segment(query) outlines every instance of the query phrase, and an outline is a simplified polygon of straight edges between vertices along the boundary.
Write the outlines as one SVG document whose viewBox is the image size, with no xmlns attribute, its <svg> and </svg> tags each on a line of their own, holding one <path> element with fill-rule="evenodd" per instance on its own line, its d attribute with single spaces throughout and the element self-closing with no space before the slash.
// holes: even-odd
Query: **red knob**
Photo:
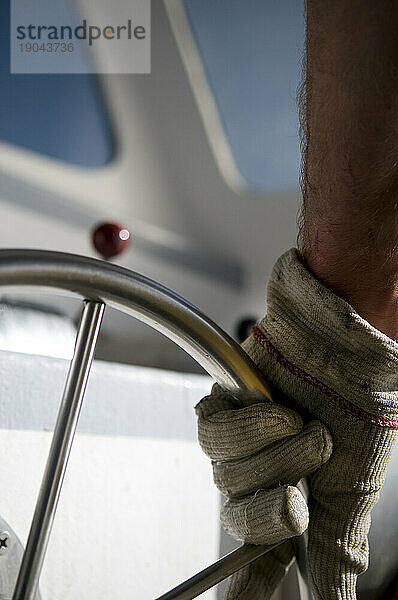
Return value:
<svg viewBox="0 0 398 600">
<path fill-rule="evenodd" d="M 92 241 L 95 248 L 100 255 L 105 259 L 109 259 L 118 255 L 125 251 L 129 247 L 130 241 L 130 232 L 126 228 L 114 223 L 102 223 L 94 229 L 92 236 Z"/>
</svg>

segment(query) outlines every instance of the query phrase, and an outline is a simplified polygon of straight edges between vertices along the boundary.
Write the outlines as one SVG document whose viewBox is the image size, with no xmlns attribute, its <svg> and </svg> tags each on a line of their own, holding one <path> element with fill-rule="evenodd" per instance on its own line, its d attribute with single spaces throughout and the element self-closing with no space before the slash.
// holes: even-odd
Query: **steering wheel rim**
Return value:
<svg viewBox="0 0 398 600">
<path fill-rule="evenodd" d="M 0 289 L 31 288 L 38 288 L 74 294 L 84 299 L 103 303 L 132 316 L 156 329 L 178 345 L 194 358 L 220 385 L 236 395 L 258 394 L 271 400 L 271 394 L 267 382 L 252 361 L 237 343 L 217 325 L 192 304 L 166 287 L 140 274 L 123 267 L 94 258 L 66 253 L 41 250 L 3 249 L 0 253 Z"/>
<path fill-rule="evenodd" d="M 164 286 L 142 275 L 120 266 L 89 257 L 52 251 L 24 249 L 2 249 L 0 253 L 0 290 L 39 289 L 77 295 L 84 300 L 82 318 L 77 334 L 75 352 L 71 363 L 49 455 L 28 539 L 12 600 L 34 600 L 60 492 L 77 423 L 104 311 L 106 305 L 133 316 L 163 334 L 187 352 L 225 389 L 238 398 L 253 401 L 272 400 L 267 382 L 249 357 L 235 341 L 196 307 Z M 160 598 L 186 600 L 193 598 L 276 546 L 243 546 Z"/>
</svg>

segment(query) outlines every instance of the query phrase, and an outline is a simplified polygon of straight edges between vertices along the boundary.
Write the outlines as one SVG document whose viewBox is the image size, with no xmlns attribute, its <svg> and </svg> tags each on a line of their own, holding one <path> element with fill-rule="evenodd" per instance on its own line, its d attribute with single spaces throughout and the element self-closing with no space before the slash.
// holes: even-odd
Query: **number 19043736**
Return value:
<svg viewBox="0 0 398 600">
<path fill-rule="evenodd" d="M 25 52 L 27 53 L 32 52 L 36 53 L 40 52 L 55 53 L 59 52 L 63 53 L 68 52 L 74 52 L 74 46 L 73 42 L 65 43 L 67 42 L 54 42 L 38 43 L 36 42 L 32 43 L 27 42 L 18 44 L 21 52 Z"/>
</svg>

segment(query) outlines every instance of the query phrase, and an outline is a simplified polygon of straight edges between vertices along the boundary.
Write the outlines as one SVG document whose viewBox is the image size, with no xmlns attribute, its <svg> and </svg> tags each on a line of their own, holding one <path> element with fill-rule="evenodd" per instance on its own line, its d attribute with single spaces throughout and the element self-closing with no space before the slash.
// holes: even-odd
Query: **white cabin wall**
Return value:
<svg viewBox="0 0 398 600">
<path fill-rule="evenodd" d="M 59 507 L 41 581 L 42 600 L 57 598 L 86 600 L 125 599 L 129 597 L 152 600 L 217 559 L 219 547 L 219 496 L 212 483 L 211 466 L 196 442 L 196 427 L 193 406 L 209 390 L 210 378 L 98 362 L 94 364 Z M 0 351 L 0 377 L 2 393 L 0 400 L 0 424 L 2 443 L 0 466 L 3 481 L 1 514 L 25 543 L 68 366 L 67 360 Z M 203 596 L 209 600 L 216 598 L 214 590 Z"/>
</svg>

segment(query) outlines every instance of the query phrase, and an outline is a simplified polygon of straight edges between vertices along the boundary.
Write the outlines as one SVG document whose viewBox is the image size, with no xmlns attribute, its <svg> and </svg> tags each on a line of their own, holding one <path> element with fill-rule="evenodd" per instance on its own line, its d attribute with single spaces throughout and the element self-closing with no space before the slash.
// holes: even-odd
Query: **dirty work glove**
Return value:
<svg viewBox="0 0 398 600">
<path fill-rule="evenodd" d="M 277 260 L 268 284 L 267 315 L 244 344 L 244 348 L 268 378 L 275 401 L 286 411 L 285 425 L 291 432 L 269 443 L 276 422 L 264 417 L 272 403 L 236 409 L 236 402 L 216 387 L 211 396 L 202 400 L 197 407 L 200 442 L 205 451 L 212 457 L 215 481 L 230 498 L 222 510 L 222 520 L 228 531 L 240 540 L 269 543 L 278 527 L 281 540 L 286 532 L 282 523 L 297 524 L 296 533 L 304 526 L 305 509 L 302 499 L 295 495 L 297 502 L 285 501 L 276 506 L 270 538 L 266 520 L 272 512 L 264 498 L 264 490 L 271 488 L 280 500 L 285 489 L 285 498 L 296 488 L 277 485 L 296 482 L 291 476 L 302 477 L 295 464 L 312 471 L 308 479 L 310 485 L 308 562 L 313 596 L 315 600 L 356 600 L 356 577 L 367 568 L 370 513 L 377 500 L 385 478 L 385 473 L 398 433 L 398 344 L 377 330 L 357 314 L 352 307 L 316 280 L 300 261 L 298 253 L 294 248 Z M 267 555 L 232 577 L 227 592 L 227 600 L 268 600 L 292 557 L 291 547 L 287 542 L 271 555 Z M 305 443 L 288 452 L 289 445 L 312 428 L 319 433 L 312 442 L 313 454 Z M 305 424 L 301 431 L 299 420 L 294 431 L 294 410 L 301 415 Z M 228 426 L 235 419 L 238 423 L 242 414 L 241 426 L 232 432 Z M 305 468 L 309 456 L 318 457 L 318 469 L 314 471 L 316 460 Z M 333 440 L 333 451 L 329 461 L 330 443 L 326 430 L 330 432 Z M 280 474 L 268 475 L 278 468 L 283 463 Z M 328 429 L 322 429 L 314 419 L 318 419 Z M 245 410 L 253 413 L 245 418 Z M 261 445 L 260 436 L 266 441 Z"/>
<path fill-rule="evenodd" d="M 210 396 L 203 398 L 196 408 L 198 419 L 198 436 L 202 448 L 212 460 L 214 481 L 221 492 L 229 498 L 220 511 L 221 521 L 226 531 L 236 539 L 255 544 L 272 544 L 301 534 L 308 527 L 308 509 L 302 494 L 294 484 L 302 478 L 315 470 L 330 457 L 332 446 L 331 437 L 324 425 L 314 419 L 305 425 L 297 412 L 276 403 L 268 401 L 245 406 L 226 393 L 216 383 Z M 286 542 L 234 576 L 230 581 L 225 598 L 229 600 L 260 600 L 269 599 L 295 557 L 292 542 Z"/>
</svg>

